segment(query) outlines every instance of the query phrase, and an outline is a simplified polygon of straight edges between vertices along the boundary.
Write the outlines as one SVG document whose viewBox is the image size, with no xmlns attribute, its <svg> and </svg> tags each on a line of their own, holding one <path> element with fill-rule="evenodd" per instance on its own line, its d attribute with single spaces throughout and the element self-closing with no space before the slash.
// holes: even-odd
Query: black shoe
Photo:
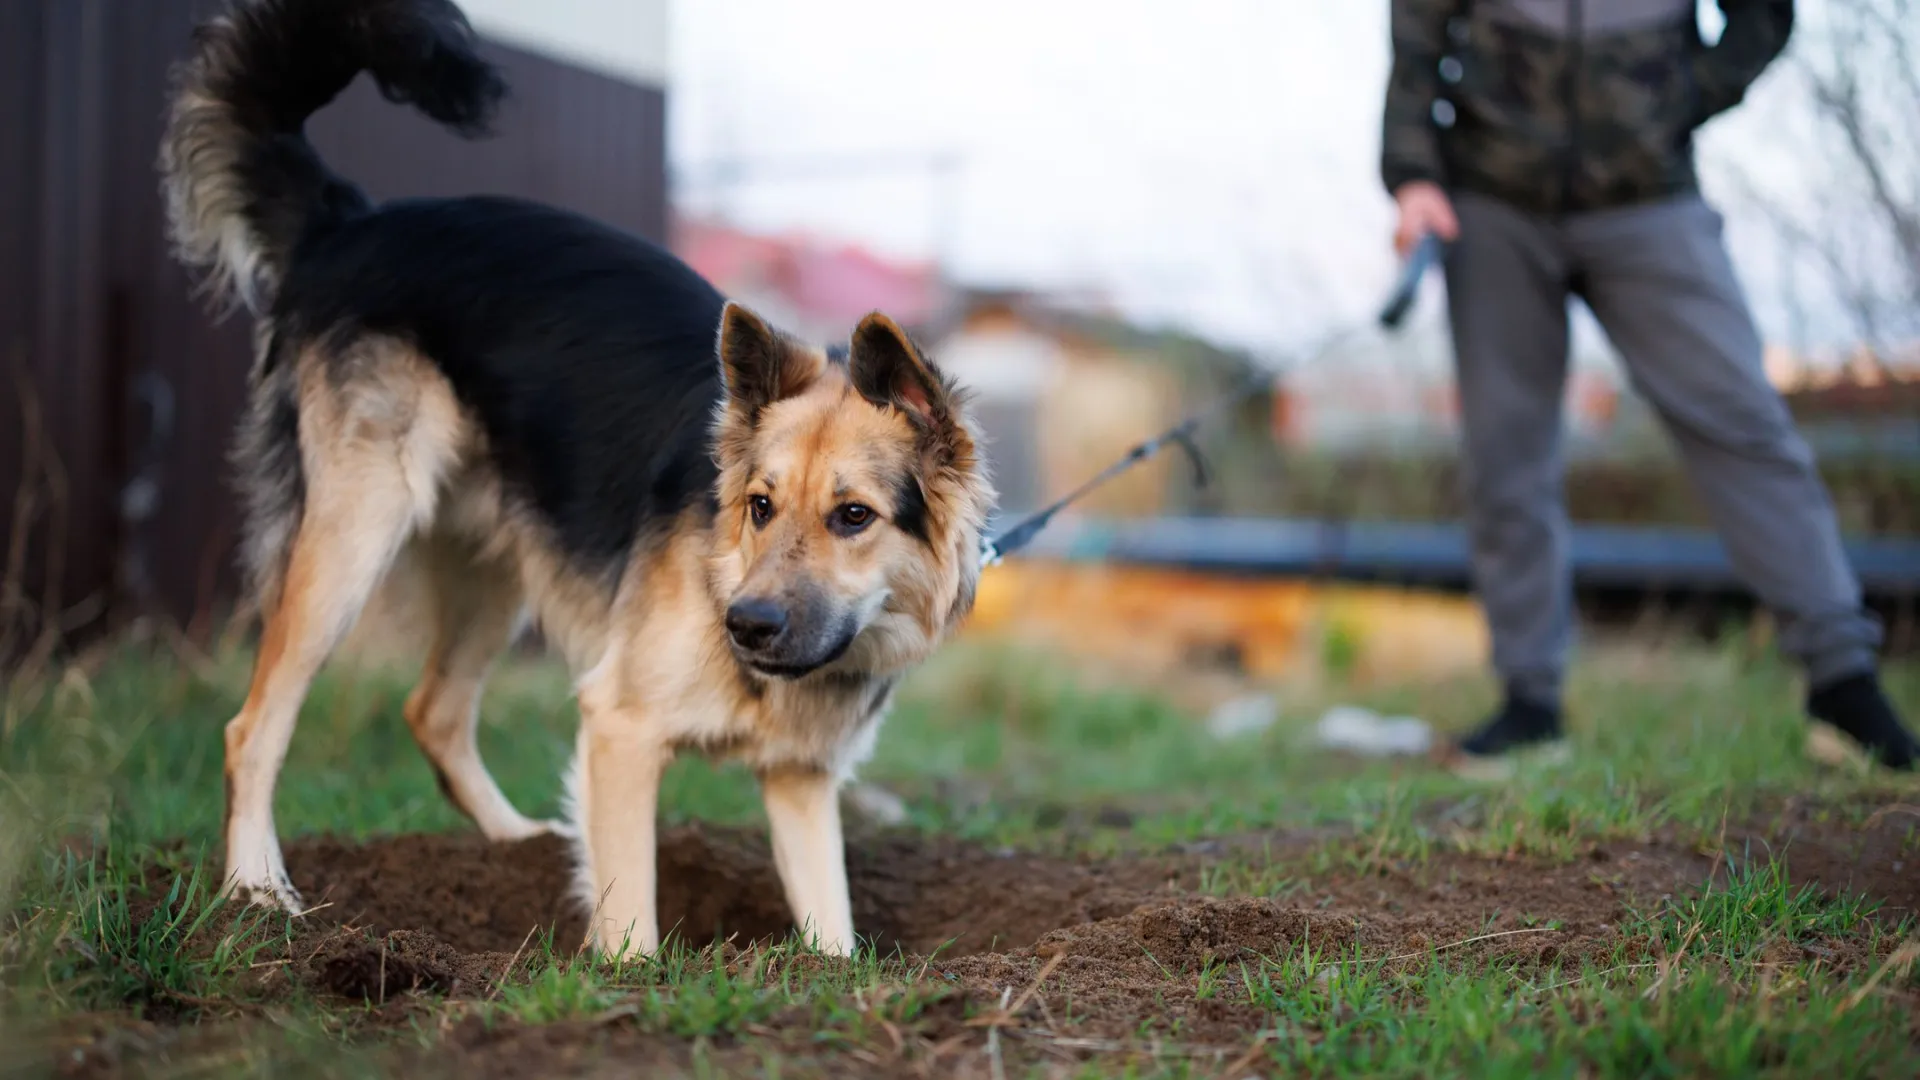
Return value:
<svg viewBox="0 0 1920 1080">
<path fill-rule="evenodd" d="M 1475 779 L 1505 779 L 1511 775 L 1520 759 L 1544 763 L 1556 763 L 1566 757 L 1561 710 L 1557 707 L 1509 694 L 1499 711 L 1479 728 L 1455 743 L 1450 764 L 1456 773 Z"/>
<path fill-rule="evenodd" d="M 1808 695 L 1807 710 L 1813 718 L 1830 724 L 1853 739 L 1876 761 L 1892 769 L 1910 771 L 1920 759 L 1920 742 L 1909 732 L 1884 694 L 1876 674 L 1868 672 L 1844 678 L 1815 689 Z"/>
</svg>

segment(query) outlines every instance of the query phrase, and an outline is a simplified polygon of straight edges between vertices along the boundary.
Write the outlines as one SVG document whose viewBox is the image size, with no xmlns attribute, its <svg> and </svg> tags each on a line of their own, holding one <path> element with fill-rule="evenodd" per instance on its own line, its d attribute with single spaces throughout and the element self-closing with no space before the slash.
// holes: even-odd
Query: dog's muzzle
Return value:
<svg viewBox="0 0 1920 1080">
<path fill-rule="evenodd" d="M 749 597 L 733 601 L 725 611 L 724 623 L 732 650 L 741 662 L 763 675 L 796 680 L 838 660 L 851 646 L 859 628 L 850 617 L 824 617 L 815 613 L 796 610 L 768 598 Z"/>
</svg>

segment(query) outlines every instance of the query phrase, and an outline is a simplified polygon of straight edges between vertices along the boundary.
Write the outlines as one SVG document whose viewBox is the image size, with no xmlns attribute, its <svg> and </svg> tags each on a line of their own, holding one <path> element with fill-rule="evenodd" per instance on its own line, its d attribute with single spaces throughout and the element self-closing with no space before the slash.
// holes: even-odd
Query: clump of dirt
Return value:
<svg viewBox="0 0 1920 1080">
<path fill-rule="evenodd" d="M 1090 958 L 1129 974 L 1161 977 L 1198 973 L 1217 963 L 1254 961 L 1304 948 L 1335 956 L 1349 955 L 1354 944 L 1381 945 L 1381 935 L 1349 915 L 1305 910 L 1273 900 L 1205 898 L 1160 903 L 1139 909 L 1124 917 L 1051 933 L 1033 948 L 1035 954 L 1046 957 L 1061 954 Z"/>
<path fill-rule="evenodd" d="M 492 955 L 464 953 L 431 935 L 414 931 L 392 931 L 377 939 L 346 931 L 328 937 L 309 956 L 305 964 L 308 984 L 337 995 L 379 1002 L 407 993 L 432 990 L 454 996 L 504 973 L 505 963 L 490 963 Z"/>
</svg>

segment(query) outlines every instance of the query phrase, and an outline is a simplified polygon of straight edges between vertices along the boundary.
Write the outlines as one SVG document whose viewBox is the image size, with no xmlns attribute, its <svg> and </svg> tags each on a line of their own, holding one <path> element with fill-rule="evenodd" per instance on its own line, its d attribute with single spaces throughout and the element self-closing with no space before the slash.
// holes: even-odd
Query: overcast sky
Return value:
<svg viewBox="0 0 1920 1080">
<path fill-rule="evenodd" d="M 671 146 L 683 209 L 721 213 L 752 228 L 813 230 L 910 258 L 942 258 L 962 281 L 1099 290 L 1139 319 L 1180 323 L 1224 340 L 1263 349 L 1292 347 L 1340 322 L 1365 318 L 1392 275 L 1389 203 L 1376 178 L 1381 96 L 1387 61 L 1386 0 L 982 0 L 961 4 L 860 0 L 682 0 L 671 5 Z M 1769 85 L 1763 83 L 1744 110 L 1714 123 L 1704 137 L 1707 158 L 1783 177 L 1796 163 L 1766 118 Z M 1754 221 L 1729 204 L 1729 235 L 1770 337 L 1791 329 L 1778 304 L 1779 264 Z M 733 183 L 716 184 L 712 164 L 740 160 L 759 167 Z M 923 166 L 948 154 L 958 163 L 945 173 Z M 1702 26 L 1715 35 L 1719 18 L 1708 0 Z"/>
</svg>

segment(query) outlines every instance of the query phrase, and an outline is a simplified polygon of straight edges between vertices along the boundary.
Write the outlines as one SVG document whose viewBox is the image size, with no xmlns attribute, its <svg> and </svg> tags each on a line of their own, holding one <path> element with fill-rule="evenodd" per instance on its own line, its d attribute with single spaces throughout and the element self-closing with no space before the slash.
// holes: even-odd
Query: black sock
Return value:
<svg viewBox="0 0 1920 1080">
<path fill-rule="evenodd" d="M 1854 739 L 1883 765 L 1902 770 L 1912 769 L 1920 755 L 1920 745 L 1905 727 L 1885 696 L 1875 673 L 1866 672 L 1838 680 L 1816 688 L 1809 695 L 1807 709 L 1812 716 L 1833 725 Z"/>
</svg>

